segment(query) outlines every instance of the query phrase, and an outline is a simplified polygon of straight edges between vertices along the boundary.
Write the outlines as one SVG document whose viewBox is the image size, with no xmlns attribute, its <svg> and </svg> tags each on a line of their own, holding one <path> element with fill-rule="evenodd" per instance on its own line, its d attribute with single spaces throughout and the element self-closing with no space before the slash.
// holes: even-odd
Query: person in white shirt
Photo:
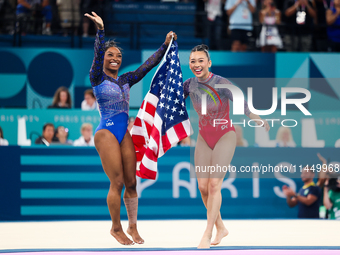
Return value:
<svg viewBox="0 0 340 255">
<path fill-rule="evenodd" d="M 89 123 L 83 123 L 81 127 L 81 134 L 82 136 L 78 139 L 74 141 L 73 145 L 76 146 L 94 146 L 93 125 Z"/>
<path fill-rule="evenodd" d="M 251 33 L 253 29 L 253 24 L 252 16 L 255 11 L 256 4 L 256 0 L 228 0 L 225 5 L 225 9 L 229 17 L 229 28 L 231 32 L 230 37 L 232 42 L 231 51 L 235 52 L 239 52 L 239 51 L 243 52 L 247 50 L 248 38 Z"/>
<path fill-rule="evenodd" d="M 81 105 L 81 109 L 86 111 L 93 110 L 98 110 L 98 105 L 92 89 L 87 89 L 84 93 L 84 100 L 83 100 Z"/>
<path fill-rule="evenodd" d="M 0 128 L 0 146 L 8 146 L 9 144 L 7 140 L 5 138 L 4 140 L 3 131 L 1 127 Z"/>
</svg>

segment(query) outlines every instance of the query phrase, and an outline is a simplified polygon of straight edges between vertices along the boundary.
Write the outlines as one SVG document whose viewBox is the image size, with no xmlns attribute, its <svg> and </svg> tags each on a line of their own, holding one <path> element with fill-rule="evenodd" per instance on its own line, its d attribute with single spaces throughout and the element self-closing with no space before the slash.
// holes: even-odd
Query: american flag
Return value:
<svg viewBox="0 0 340 255">
<path fill-rule="evenodd" d="M 178 53 L 178 45 L 176 41 L 171 42 L 152 80 L 150 90 L 144 99 L 137 116 L 133 127 L 131 131 L 132 139 L 135 147 L 137 159 L 137 176 L 142 178 L 155 180 L 157 175 L 157 159 L 162 156 L 167 150 L 176 145 L 180 141 L 193 133 L 186 109 L 184 96 L 182 75 Z"/>
</svg>

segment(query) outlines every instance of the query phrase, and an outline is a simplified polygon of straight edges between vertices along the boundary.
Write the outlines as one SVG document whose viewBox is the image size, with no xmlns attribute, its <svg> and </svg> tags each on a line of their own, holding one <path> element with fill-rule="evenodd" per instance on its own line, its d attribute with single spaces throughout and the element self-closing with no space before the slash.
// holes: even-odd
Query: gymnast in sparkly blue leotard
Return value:
<svg viewBox="0 0 340 255">
<path fill-rule="evenodd" d="M 105 42 L 104 33 L 104 25 L 102 20 L 96 13 L 92 12 L 92 15 L 86 13 L 85 16 L 92 20 L 97 27 L 97 32 L 95 44 L 95 57 L 90 72 L 90 80 L 98 104 L 101 117 L 101 121 L 96 130 L 94 138 L 95 145 L 101 160 L 103 168 L 110 181 L 110 188 L 107 197 L 107 202 L 110 215 L 112 220 L 111 235 L 120 243 L 124 245 L 130 245 L 134 243 L 142 244 L 144 241 L 140 236 L 137 230 L 137 217 L 138 199 L 136 189 L 136 154 L 130 133 L 127 132 L 130 88 L 139 81 L 154 67 L 160 62 L 167 49 L 172 37 L 176 40 L 177 36 L 173 31 L 168 33 L 165 41 L 157 51 L 143 64 L 136 71 L 128 72 L 119 76 L 117 75 L 122 62 L 122 55 L 121 51 L 113 41 Z M 121 200 L 121 193 L 124 185 L 125 187 L 123 198 L 125 205 L 129 222 L 127 233 L 132 237 L 133 241 L 126 236 L 123 230 L 120 222 Z"/>
<path fill-rule="evenodd" d="M 109 42 L 105 43 L 104 30 L 98 30 L 97 32 L 95 44 L 95 56 L 90 73 L 90 78 L 94 93 L 98 103 L 101 116 L 101 121 L 95 132 L 101 129 L 106 129 L 113 133 L 120 144 L 127 130 L 129 105 L 129 98 L 130 88 L 139 81 L 154 67 L 160 62 L 167 48 L 165 44 L 164 44 L 141 66 L 135 71 L 126 73 L 120 76 L 115 79 L 108 75 L 103 71 L 104 53 L 109 49 L 111 45 L 116 45 Z"/>
</svg>

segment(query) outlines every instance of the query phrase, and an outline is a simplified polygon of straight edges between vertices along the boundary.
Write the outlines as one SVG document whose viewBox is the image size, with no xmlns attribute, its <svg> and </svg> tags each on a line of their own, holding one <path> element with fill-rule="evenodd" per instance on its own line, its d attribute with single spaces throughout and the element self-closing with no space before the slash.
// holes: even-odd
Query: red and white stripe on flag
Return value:
<svg viewBox="0 0 340 255">
<path fill-rule="evenodd" d="M 163 117 L 158 115 L 156 111 L 159 98 L 149 92 L 146 96 L 137 115 L 134 125 L 131 131 L 132 138 L 135 148 L 137 160 L 137 176 L 142 178 L 155 180 L 157 175 L 157 159 L 165 154 L 164 153 L 172 147 L 177 145 L 178 142 L 192 134 L 192 130 L 189 118 L 168 129 L 164 135 L 162 136 Z M 146 104 L 144 113 L 144 104 Z"/>
</svg>

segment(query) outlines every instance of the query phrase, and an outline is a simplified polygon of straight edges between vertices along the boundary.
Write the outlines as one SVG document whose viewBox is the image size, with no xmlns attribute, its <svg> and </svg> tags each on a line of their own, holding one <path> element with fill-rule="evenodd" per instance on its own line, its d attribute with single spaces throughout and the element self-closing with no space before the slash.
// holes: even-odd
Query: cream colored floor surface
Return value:
<svg viewBox="0 0 340 255">
<path fill-rule="evenodd" d="M 0 250 L 15 249 L 101 249 L 124 248 L 109 233 L 111 223 L 108 221 L 59 221 L 55 222 L 30 222 L 0 223 Z M 320 220 L 226 220 L 224 222 L 230 233 L 228 237 L 224 238 L 220 246 L 328 246 L 340 246 L 340 221 Z M 192 248 L 197 246 L 204 231 L 205 227 L 206 221 L 202 220 L 168 220 L 163 221 L 138 221 L 140 235 L 145 239 L 145 244 L 129 246 L 126 248 Z M 124 230 L 127 228 L 127 221 L 122 222 Z"/>
</svg>

